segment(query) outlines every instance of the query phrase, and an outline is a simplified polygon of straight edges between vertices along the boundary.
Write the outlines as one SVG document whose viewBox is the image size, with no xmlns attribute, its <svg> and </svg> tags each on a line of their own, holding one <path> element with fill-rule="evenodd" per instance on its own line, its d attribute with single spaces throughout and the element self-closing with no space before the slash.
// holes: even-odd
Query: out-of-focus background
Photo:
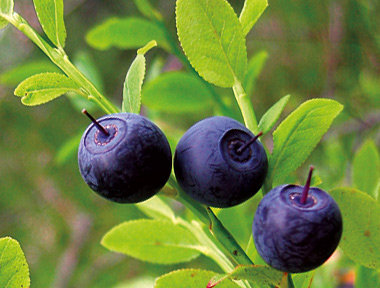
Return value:
<svg viewBox="0 0 380 288">
<path fill-rule="evenodd" d="M 78 171 L 76 155 L 69 142 L 75 143 L 90 122 L 81 114 L 78 103 L 64 97 L 38 107 L 24 107 L 18 97 L 13 96 L 13 91 L 19 82 L 35 72 L 56 70 L 46 57 L 23 34 L 9 26 L 0 32 L 0 236 L 11 236 L 20 242 L 30 266 L 32 287 L 120 287 L 145 287 L 144 282 L 151 283 L 153 278 L 179 267 L 202 267 L 217 271 L 218 267 L 203 256 L 185 265 L 171 266 L 153 265 L 107 251 L 100 244 L 101 237 L 112 227 L 126 220 L 144 217 L 134 206 L 110 203 L 95 195 L 82 180 Z M 283 116 L 287 115 L 305 100 L 318 97 L 332 98 L 344 104 L 344 110 L 308 161 L 290 177 L 289 182 L 304 182 L 308 165 L 313 163 L 325 189 L 352 184 L 351 173 L 353 155 L 366 139 L 373 139 L 378 146 L 380 139 L 380 91 L 379 2 L 368 0 L 270 1 L 269 6 L 247 38 L 248 57 L 260 52 L 268 55 L 254 86 L 252 100 L 258 117 L 285 94 L 292 94 Z M 127 71 L 136 54 L 136 50 L 110 48 L 102 51 L 90 46 L 84 38 L 93 27 L 111 17 L 142 17 L 133 1 L 67 0 L 65 4 L 65 21 L 68 34 L 66 48 L 67 52 L 77 65 L 91 70 L 93 82 L 115 103 L 120 105 L 122 98 L 122 86 Z M 143 112 L 156 121 L 170 138 L 174 149 L 176 140 L 194 122 L 214 113 L 212 107 L 208 106 L 198 113 L 179 114 L 164 112 L 144 107 Z M 325 267 L 316 275 L 313 287 L 337 287 L 340 281 L 351 282 L 353 263 L 345 257 Z M 147 54 L 147 72 L 154 66 L 162 70 L 182 69 L 179 62 L 160 48 L 155 48 Z M 174 0 L 150 1 L 163 16 L 170 31 L 175 35 Z M 15 9 L 36 29 L 41 32 L 31 0 L 15 0 Z M 244 244 L 251 232 L 249 227 L 240 228 L 229 219 L 227 211 L 224 217 L 225 224 Z M 234 99 L 231 90 L 215 88 L 227 101 L 233 103 Z M 239 14 L 244 1 L 231 1 L 230 2 Z M 268 134 L 263 140 L 271 147 L 271 138 Z M 94 111 L 95 116 L 102 116 L 102 111 Z"/>
</svg>

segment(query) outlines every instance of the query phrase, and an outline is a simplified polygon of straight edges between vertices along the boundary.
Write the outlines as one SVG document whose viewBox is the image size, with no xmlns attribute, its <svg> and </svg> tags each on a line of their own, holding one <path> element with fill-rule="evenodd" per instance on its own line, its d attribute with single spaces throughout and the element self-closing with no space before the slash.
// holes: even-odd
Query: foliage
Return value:
<svg viewBox="0 0 380 288">
<path fill-rule="evenodd" d="M 23 112 L 14 98 L 0 96 L 0 120 L 4 124 L 2 138 L 1 192 L 6 191 L 0 202 L 6 220 L 0 227 L 3 234 L 15 233 L 26 248 L 26 258 L 31 260 L 32 287 L 108 287 L 115 285 L 129 287 L 124 275 L 141 275 L 134 281 L 152 287 L 151 277 L 156 277 L 155 287 L 203 287 L 213 284 L 217 287 L 311 287 L 331 287 L 330 270 L 356 269 L 358 287 L 369 287 L 378 284 L 379 246 L 379 159 L 375 137 L 377 125 L 378 94 L 377 73 L 370 62 L 376 55 L 376 24 L 378 20 L 370 3 L 353 1 L 343 3 L 292 3 L 283 0 L 275 3 L 259 0 L 245 0 L 244 4 L 225 0 L 177 0 L 168 14 L 159 1 L 140 0 L 117 2 L 123 9 L 99 5 L 98 17 L 82 17 L 86 8 L 67 5 L 74 15 L 64 15 L 63 0 L 33 0 L 38 19 L 45 35 L 41 36 L 15 11 L 13 0 L 0 0 L 0 30 L 10 24 L 25 34 L 51 61 L 36 52 L 21 59 L 17 68 L 13 57 L 9 61 L 12 67 L 0 74 L 0 84 L 14 88 L 20 82 L 14 93 L 24 105 L 50 104 Z M 75 155 L 80 136 L 86 125 L 77 111 L 84 106 L 98 113 L 115 113 L 119 110 L 145 114 L 165 130 L 173 149 L 187 127 L 208 115 L 227 115 L 243 121 L 255 133 L 262 130 L 269 157 L 269 174 L 262 195 L 272 186 L 284 183 L 298 183 L 310 161 L 318 168 L 314 183 L 329 191 L 341 208 L 344 219 L 344 233 L 337 256 L 317 270 L 305 274 L 288 276 L 267 266 L 262 266 L 251 239 L 246 248 L 253 216 L 261 195 L 232 209 L 209 210 L 187 198 L 172 177 L 159 196 L 133 206 L 124 206 L 106 203 L 88 193 L 77 172 Z M 4 255 L 14 257 L 0 273 L 0 282 L 6 280 L 27 264 L 17 242 L 8 238 L 1 238 Z M 0 32 L 0 44 L 18 55 L 16 30 L 8 27 Z M 104 250 L 99 244 L 102 234 L 103 247 L 143 261 L 169 265 L 165 266 L 134 261 Z M 30 286 L 26 268 L 11 281 L 22 281 L 25 287 Z M 330 40 L 304 44 L 293 37 L 305 36 Z M 279 47 L 270 41 L 276 35 L 288 40 Z M 65 51 L 81 54 L 71 62 Z M 139 49 L 136 54 L 111 48 Z M 91 52 L 84 52 L 84 38 L 92 48 Z M 104 94 L 116 90 L 117 96 L 111 100 Z M 180 47 L 173 28 L 175 20 Z M 11 38 L 10 44 L 4 43 L 5 36 Z M 65 259 L 75 259 L 68 266 Z M 70 267 L 65 273 L 61 265 Z M 258 122 L 255 115 L 263 115 Z"/>
</svg>

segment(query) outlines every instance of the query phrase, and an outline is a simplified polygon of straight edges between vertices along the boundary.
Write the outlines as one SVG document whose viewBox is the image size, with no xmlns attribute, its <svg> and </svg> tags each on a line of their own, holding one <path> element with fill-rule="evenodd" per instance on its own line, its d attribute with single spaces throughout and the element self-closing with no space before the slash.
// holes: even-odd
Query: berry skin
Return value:
<svg viewBox="0 0 380 288">
<path fill-rule="evenodd" d="M 255 214 L 253 226 L 253 234 L 256 247 L 258 252 L 267 264 L 278 270 L 290 273 L 298 273 L 312 270 L 323 264 L 331 255 L 339 244 L 342 232 L 342 218 L 339 208 L 333 198 L 321 189 L 314 187 L 310 188 L 296 185 L 282 185 L 271 190 L 261 201 Z M 307 190 L 305 197 L 304 190 Z M 304 202 L 302 199 L 304 195 Z"/>
<path fill-rule="evenodd" d="M 186 132 L 177 145 L 174 160 L 174 169 L 177 180 L 182 189 L 190 196 L 196 200 L 206 205 L 220 208 L 225 207 L 230 207 L 241 203 L 253 196 L 259 190 L 263 183 L 266 176 L 268 165 L 267 157 L 264 149 L 262 145 L 259 141 L 255 141 L 251 144 L 245 147 L 241 152 L 237 150 L 251 140 L 254 136 L 247 128 L 234 119 L 222 116 L 215 116 L 203 120 L 195 124 Z"/>
<path fill-rule="evenodd" d="M 108 135 L 103 132 L 95 124 L 91 124 L 84 133 L 79 146 L 78 157 L 79 170 L 83 178 L 90 188 L 105 198 L 115 202 L 124 203 L 136 203 L 146 200 L 158 192 L 165 184 L 170 176 L 172 165 L 171 151 L 167 140 L 164 134 L 154 123 L 142 116 L 130 113 L 116 113 L 99 118 L 97 122 L 107 130 Z"/>
</svg>

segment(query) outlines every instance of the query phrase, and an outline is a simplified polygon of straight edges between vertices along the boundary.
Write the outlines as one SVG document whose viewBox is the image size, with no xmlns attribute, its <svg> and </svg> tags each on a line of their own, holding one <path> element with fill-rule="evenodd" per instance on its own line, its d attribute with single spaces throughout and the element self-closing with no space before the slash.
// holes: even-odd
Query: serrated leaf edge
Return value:
<svg viewBox="0 0 380 288">
<path fill-rule="evenodd" d="M 325 134 L 329 129 L 337 115 L 343 110 L 344 106 L 335 100 L 323 98 L 314 98 L 303 103 L 296 109 L 298 109 L 305 105 L 311 101 L 320 100 L 322 100 L 337 104 L 337 111 L 336 115 L 331 122 L 326 128 L 323 134 Z M 297 167 L 295 167 L 293 171 L 297 169 L 306 161 L 308 157 L 319 143 L 321 141 L 318 141 L 311 149 L 310 153 L 306 156 L 305 160 L 299 163 Z M 270 168 L 271 166 L 270 173 L 271 178 L 272 182 L 275 179 L 273 175 L 273 173 L 276 169 L 277 163 L 274 167 L 270 164 Z M 283 122 L 276 128 L 276 129 L 273 133 L 273 143 L 275 143 L 276 133 L 277 130 L 282 126 Z M 270 161 L 269 161 L 271 164 L 272 161 L 275 149 L 275 145 L 272 153 L 270 156 Z M 311 110 L 308 114 L 304 115 L 304 118 L 311 112 Z M 289 117 L 295 110 L 288 116 Z M 276 158 L 279 159 L 279 156 Z M 291 172 L 292 171 L 288 172 L 291 173 Z M 297 127 L 299 126 L 298 124 Z"/>
<path fill-rule="evenodd" d="M 7 248 L 11 242 L 17 246 L 19 251 L 21 252 L 21 254 L 25 260 L 27 268 L 27 272 L 25 276 L 27 276 L 29 285 L 30 285 L 30 270 L 25 256 L 24 252 L 21 247 L 20 243 L 16 240 L 9 236 L 4 237 L 0 238 L 0 242 L 2 240 L 8 240 L 6 244 L 6 247 L 4 248 L 0 257 L 0 262 L 1 260 L 4 252 Z"/>
<path fill-rule="evenodd" d="M 234 78 L 229 85 L 220 85 L 220 83 L 216 84 L 207 80 L 198 68 L 194 66 L 193 61 L 193 60 L 186 52 L 182 45 L 181 37 L 180 36 L 178 32 L 178 29 L 177 20 L 176 20 L 176 24 L 177 32 L 178 39 L 182 48 L 182 50 L 188 59 L 192 66 L 196 71 L 205 81 L 224 88 L 232 88 L 237 78 L 239 82 L 245 80 L 243 79 L 238 79 L 235 74 L 235 72 L 232 68 L 229 60 L 222 45 L 221 45 L 219 37 L 218 36 L 218 41 L 225 56 L 231 73 Z M 221 0 L 223 1 L 227 4 L 228 8 L 233 12 L 236 17 L 241 28 L 243 30 L 242 26 L 235 11 L 229 2 L 225 0 Z M 175 14 L 175 18 L 177 19 L 178 15 L 177 13 L 178 11 L 178 3 L 184 0 L 178 0 L 176 3 Z M 247 71 L 247 66 L 246 64 L 244 75 L 242 75 L 242 78 L 244 78 Z M 246 41 L 243 41 L 243 43 L 246 50 Z M 238 55 L 239 53 L 240 55 L 240 50 L 241 46 L 239 45 Z M 243 38 L 245 40 L 244 34 L 243 31 L 242 32 Z M 207 13 L 206 16 L 208 16 Z"/>
</svg>

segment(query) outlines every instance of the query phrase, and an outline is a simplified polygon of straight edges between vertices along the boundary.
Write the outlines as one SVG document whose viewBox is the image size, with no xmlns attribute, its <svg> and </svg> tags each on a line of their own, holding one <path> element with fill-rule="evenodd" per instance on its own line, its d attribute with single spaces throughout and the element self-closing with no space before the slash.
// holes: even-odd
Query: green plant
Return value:
<svg viewBox="0 0 380 288">
<path fill-rule="evenodd" d="M 120 40 L 126 49 L 142 47 L 130 67 L 124 84 L 122 112 L 140 113 L 140 101 L 153 111 L 158 107 L 167 111 L 191 112 L 212 104 L 212 113 L 239 118 L 233 105 L 215 86 L 232 89 L 246 126 L 255 134 L 261 131 L 268 136 L 278 120 L 290 97 L 285 96 L 270 108 L 258 122 L 251 99 L 252 79 L 256 78 L 258 66 L 250 67 L 251 62 L 247 59 L 246 36 L 267 6 L 267 1 L 246 0 L 239 18 L 226 0 L 199 1 L 191 0 L 177 0 L 176 16 L 178 36 L 186 56 L 181 51 L 165 26 L 161 15 L 146 0 L 134 1 L 146 19 L 110 20 L 88 34 L 87 41 L 104 48 Z M 217 272 L 194 269 L 178 270 L 160 277 L 156 281 L 156 287 L 182 287 L 184 282 L 189 287 L 215 286 L 224 287 L 280 286 L 285 287 L 310 285 L 312 273 L 302 276 L 285 274 L 264 265 L 258 265 L 260 261 L 251 238 L 246 247 L 242 248 L 220 220 L 224 212 L 207 208 L 189 198 L 180 188 L 172 174 L 164 192 L 148 201 L 135 206 L 152 219 L 141 219 L 120 224 L 108 232 L 102 240 L 102 245 L 111 250 L 123 253 L 145 261 L 164 264 L 187 262 L 202 254 L 212 259 L 221 269 Z M 34 75 L 21 82 L 14 92 L 25 106 L 43 104 L 68 92 L 74 93 L 74 99 L 89 100 L 107 114 L 120 112 L 120 108 L 105 97 L 96 87 L 69 59 L 64 49 L 66 35 L 63 17 L 63 1 L 34 0 L 34 4 L 42 27 L 49 40 L 40 36 L 20 15 L 13 11 L 13 0 L 0 0 L 0 28 L 10 23 L 22 32 L 39 47 L 62 72 L 50 72 Z M 303 103 L 282 121 L 273 132 L 273 149 L 269 156 L 268 174 L 261 192 L 265 195 L 271 188 L 284 183 L 289 183 L 288 178 L 304 163 L 344 107 L 336 101 L 327 99 L 313 99 Z M 369 269 L 379 269 L 379 208 L 376 191 L 376 179 L 369 181 L 371 194 L 357 190 L 366 188 L 360 185 L 360 172 L 355 172 L 355 188 L 326 188 L 337 202 L 341 209 L 345 226 L 340 247 L 349 258 Z M 180 59 L 188 72 L 177 72 L 160 75 L 142 87 L 145 74 L 145 53 L 156 44 L 150 40 L 156 40 L 159 47 Z M 167 203 L 167 198 L 175 198 L 194 213 L 188 215 L 174 211 Z M 126 37 L 121 40 L 108 32 L 124 30 L 126 26 L 136 29 L 135 37 Z M 376 153 L 371 147 L 362 150 L 355 162 L 359 171 L 363 158 Z M 178 91 L 201 92 L 201 96 L 193 96 L 176 98 Z M 350 209 L 354 204 L 359 208 Z M 259 193 L 253 198 L 260 197 Z"/>
</svg>

